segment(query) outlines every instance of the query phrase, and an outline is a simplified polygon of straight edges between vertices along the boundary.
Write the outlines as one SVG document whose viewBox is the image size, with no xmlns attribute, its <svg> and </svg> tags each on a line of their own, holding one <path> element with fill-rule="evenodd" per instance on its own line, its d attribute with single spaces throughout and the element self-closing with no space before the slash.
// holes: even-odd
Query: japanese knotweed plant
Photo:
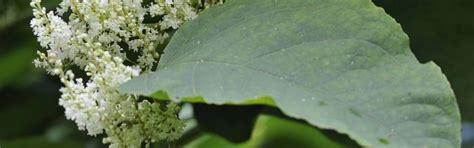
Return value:
<svg viewBox="0 0 474 148">
<path fill-rule="evenodd" d="M 160 0 L 144 3 L 140 0 L 64 0 L 55 11 L 46 12 L 38 0 L 34 0 L 31 4 L 34 9 L 34 18 L 31 23 L 41 45 L 48 50 L 38 53 L 40 57 L 33 63 L 45 69 L 51 74 L 59 76 L 64 85 L 61 89 L 62 95 L 59 102 L 65 109 L 66 117 L 75 121 L 81 130 L 87 130 L 91 136 L 104 133 L 108 136 L 102 140 L 112 147 L 137 147 L 160 140 L 174 141 L 178 139 L 183 130 L 184 123 L 177 118 L 178 105 L 173 103 L 160 103 L 155 100 L 173 100 L 178 102 L 236 105 L 264 105 L 278 108 L 287 116 L 304 120 L 311 126 L 334 130 L 347 135 L 362 147 L 432 147 L 455 148 L 460 147 L 460 117 L 455 98 L 448 81 L 437 65 L 431 62 L 422 64 L 410 50 L 408 38 L 398 23 L 369 0 L 228 0 L 220 6 L 210 8 L 196 16 L 199 10 L 221 2 L 172 0 Z M 168 35 L 166 31 L 179 28 L 175 33 L 158 59 L 157 45 L 164 43 Z M 147 96 L 155 99 L 144 99 L 135 95 Z M 251 147 L 260 147 L 255 142 Z M 198 120 L 199 125 L 207 124 Z M 237 116 L 231 118 L 243 119 Z"/>
<path fill-rule="evenodd" d="M 119 85 L 144 72 L 152 70 L 156 64 L 159 57 L 157 46 L 165 41 L 169 36 L 167 30 L 176 29 L 185 22 L 196 18 L 199 11 L 212 5 L 222 3 L 222 1 L 205 2 L 189 0 L 156 0 L 145 4 L 142 0 L 63 0 L 56 10 L 48 11 L 40 4 L 42 0 L 34 0 L 30 3 L 33 10 L 34 17 L 31 21 L 31 26 L 41 46 L 47 50 L 43 52 L 38 51 L 39 58 L 33 60 L 36 67 L 44 68 L 51 75 L 59 76 L 60 80 L 64 85 L 60 90 L 62 94 L 59 100 L 59 104 L 64 107 L 66 117 L 75 122 L 80 130 L 86 130 L 89 135 L 96 135 L 106 133 L 103 143 L 109 143 L 111 147 L 139 147 L 143 144 L 149 144 L 161 140 L 173 141 L 179 138 L 183 130 L 184 123 L 178 119 L 177 114 L 179 107 L 176 103 L 161 104 L 158 102 L 141 99 L 137 96 L 120 93 L 117 89 Z M 137 60 L 130 60 L 130 54 L 138 55 Z M 144 23 L 146 17 L 151 18 L 154 22 Z M 85 73 L 84 77 L 77 73 Z"/>
</svg>

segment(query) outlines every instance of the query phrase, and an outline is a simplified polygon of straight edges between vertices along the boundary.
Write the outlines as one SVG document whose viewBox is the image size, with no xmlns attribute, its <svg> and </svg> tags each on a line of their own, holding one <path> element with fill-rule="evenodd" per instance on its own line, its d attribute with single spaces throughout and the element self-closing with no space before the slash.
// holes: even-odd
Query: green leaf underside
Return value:
<svg viewBox="0 0 474 148">
<path fill-rule="evenodd" d="M 149 96 L 160 90 L 169 94 L 169 98 L 184 98 L 196 102 L 204 101 L 211 104 L 240 103 L 253 98 L 255 104 L 275 105 L 289 116 L 305 120 L 318 128 L 331 129 L 347 134 L 361 145 L 369 147 L 460 147 L 460 117 L 454 95 L 445 77 L 434 63 L 420 64 L 409 48 L 408 39 L 399 25 L 381 9 L 376 7 L 368 0 L 298 0 L 294 1 L 272 0 L 228 0 L 224 5 L 204 11 L 199 18 L 184 25 L 176 33 L 166 48 L 159 65 L 157 72 L 146 74 L 132 80 L 119 88 L 124 92 Z M 262 96 L 271 96 L 270 103 L 261 100 Z"/>
<path fill-rule="evenodd" d="M 272 147 L 284 147 L 307 148 L 316 148 L 320 147 L 329 148 L 339 148 L 344 147 L 326 137 L 322 132 L 308 125 L 268 115 L 263 114 L 258 116 L 254 129 L 249 140 L 241 143 L 234 143 L 230 142 L 225 139 L 210 133 L 205 133 L 201 135 L 196 139 L 184 146 L 187 148 L 194 148 L 192 147 L 201 148 L 243 148 Z"/>
<path fill-rule="evenodd" d="M 259 97 L 247 99 L 243 99 L 242 101 L 238 102 L 236 102 L 232 100 L 227 100 L 224 102 L 218 104 L 225 105 L 264 105 L 273 106 L 277 107 L 272 97 L 268 96 L 259 96 Z M 182 102 L 193 103 L 199 103 L 208 102 L 204 98 L 200 96 L 186 97 L 179 98 L 177 95 L 175 98 Z M 169 95 L 164 91 L 160 90 L 146 96 L 149 96 L 155 99 L 169 101 L 170 99 Z"/>
</svg>

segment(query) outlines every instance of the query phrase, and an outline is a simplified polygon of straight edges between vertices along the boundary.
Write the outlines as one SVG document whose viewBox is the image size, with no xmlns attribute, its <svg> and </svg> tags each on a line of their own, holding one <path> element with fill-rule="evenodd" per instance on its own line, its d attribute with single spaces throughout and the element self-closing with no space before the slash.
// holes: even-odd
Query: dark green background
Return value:
<svg viewBox="0 0 474 148">
<path fill-rule="evenodd" d="M 31 11 L 29 7 L 29 0 L 0 0 L 0 147 L 63 147 L 67 146 L 86 147 L 103 147 L 100 138 L 87 136 L 85 132 L 79 132 L 73 123 L 64 118 L 63 110 L 58 104 L 59 94 L 58 90 L 61 85 L 57 78 L 48 76 L 42 70 L 34 68 L 31 62 L 35 57 L 36 50 L 40 48 L 28 25 L 31 17 Z M 463 147 L 474 147 L 474 141 L 474 34 L 474 0 L 373 0 L 377 5 L 382 7 L 401 24 L 405 32 L 409 35 L 412 50 L 421 62 L 434 61 L 440 66 L 450 81 L 458 100 L 463 120 Z M 59 0 L 43 0 L 45 6 L 55 6 Z"/>
</svg>

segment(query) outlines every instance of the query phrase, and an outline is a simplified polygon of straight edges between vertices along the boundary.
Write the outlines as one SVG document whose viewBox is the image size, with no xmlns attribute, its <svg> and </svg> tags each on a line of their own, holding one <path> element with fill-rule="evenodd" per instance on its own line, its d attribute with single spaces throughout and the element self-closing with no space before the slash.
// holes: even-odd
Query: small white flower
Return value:
<svg viewBox="0 0 474 148">
<path fill-rule="evenodd" d="M 159 16 L 165 14 L 165 11 L 162 6 L 161 6 L 157 4 L 154 4 L 150 6 L 149 9 L 150 14 L 152 17 Z"/>
</svg>

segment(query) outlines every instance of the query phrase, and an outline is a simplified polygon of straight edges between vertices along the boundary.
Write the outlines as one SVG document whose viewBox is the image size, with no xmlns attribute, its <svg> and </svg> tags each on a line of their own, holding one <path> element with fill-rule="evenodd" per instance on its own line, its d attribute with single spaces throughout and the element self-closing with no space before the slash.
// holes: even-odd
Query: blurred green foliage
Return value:
<svg viewBox="0 0 474 148">
<path fill-rule="evenodd" d="M 85 132 L 80 132 L 72 122 L 65 119 L 63 115 L 63 109 L 56 103 L 59 96 L 58 90 L 61 85 L 57 79 L 46 75 L 44 71 L 35 69 L 31 63 L 35 56 L 35 52 L 40 48 L 29 26 L 29 20 L 31 16 L 31 11 L 29 5 L 29 0 L 0 0 L 0 144 L 1 148 L 22 147 L 104 147 L 100 141 L 100 137 L 87 136 Z M 449 1 L 437 0 L 373 0 L 377 5 L 382 7 L 401 24 L 403 28 L 410 38 L 412 50 L 421 62 L 435 61 L 442 69 L 450 81 L 458 100 L 463 120 L 470 122 L 474 122 L 474 16 L 474 0 L 453 0 Z M 304 140 L 311 140 L 306 137 L 326 137 L 315 128 L 309 128 L 305 124 L 292 122 L 271 116 L 258 115 L 249 140 L 240 145 L 254 146 L 258 145 L 263 146 L 267 143 L 280 144 L 287 144 L 286 137 L 298 137 L 302 141 L 297 141 L 302 146 L 317 147 L 322 145 L 305 145 Z M 192 146 L 205 145 L 210 142 L 221 145 L 229 144 L 230 142 L 205 131 L 196 137 L 197 141 L 188 144 Z M 327 146 L 341 147 L 327 139 L 317 143 Z M 51 7 L 56 5 L 60 0 L 44 0 L 45 6 Z M 474 143 L 472 139 L 466 139 L 464 147 L 472 147 Z"/>
</svg>

